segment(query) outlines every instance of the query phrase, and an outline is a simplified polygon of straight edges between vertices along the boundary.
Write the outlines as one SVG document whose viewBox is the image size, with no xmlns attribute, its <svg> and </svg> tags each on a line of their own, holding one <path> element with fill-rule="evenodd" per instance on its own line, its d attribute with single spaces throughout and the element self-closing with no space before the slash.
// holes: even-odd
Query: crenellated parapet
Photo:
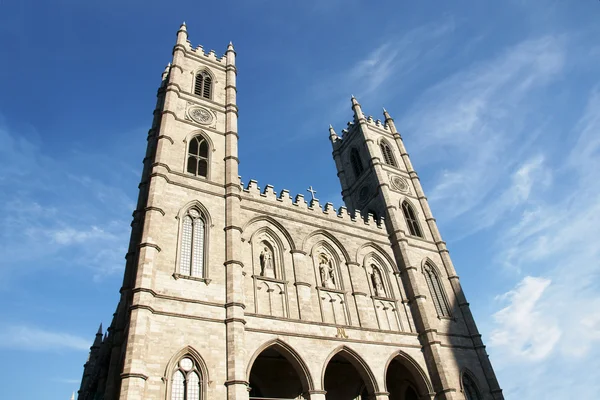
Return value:
<svg viewBox="0 0 600 400">
<path fill-rule="evenodd" d="M 289 190 L 283 189 L 277 194 L 272 185 L 266 185 L 262 192 L 256 180 L 250 180 L 242 192 L 242 199 L 247 198 L 260 201 L 271 202 L 274 206 L 283 207 L 296 212 L 300 212 L 320 218 L 324 217 L 332 221 L 341 222 L 355 225 L 364 228 L 376 230 L 380 232 L 385 229 L 384 219 L 380 218 L 376 219 L 374 215 L 370 213 L 362 213 L 358 209 L 353 213 L 349 213 L 346 207 L 341 206 L 336 209 L 332 203 L 328 202 L 322 206 L 318 199 L 305 200 L 303 193 L 291 196 Z"/>
<path fill-rule="evenodd" d="M 226 65 L 226 54 L 219 57 L 214 50 L 205 51 L 202 45 L 198 45 L 198 46 L 194 48 L 188 39 L 186 23 L 184 22 L 177 33 L 177 44 L 175 45 L 174 52 L 178 49 L 182 50 L 186 53 L 194 55 L 199 57 L 203 57 L 213 62 L 221 64 L 224 66 Z"/>
<path fill-rule="evenodd" d="M 212 61 L 225 65 L 226 59 L 226 55 L 224 54 L 220 57 L 216 54 L 215 50 L 210 49 L 207 53 L 204 49 L 202 45 L 198 45 L 198 46 L 194 48 L 189 40 L 185 42 L 188 46 L 186 50 L 198 56 L 202 56 L 207 58 Z"/>
</svg>

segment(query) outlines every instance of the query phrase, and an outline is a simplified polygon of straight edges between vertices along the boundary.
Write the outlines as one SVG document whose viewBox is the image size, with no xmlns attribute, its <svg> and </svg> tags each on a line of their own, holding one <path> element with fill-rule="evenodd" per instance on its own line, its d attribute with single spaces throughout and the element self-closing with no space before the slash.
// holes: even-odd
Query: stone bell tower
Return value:
<svg viewBox="0 0 600 400">
<path fill-rule="evenodd" d="M 86 365 L 78 399 L 131 399 L 164 398 L 167 388 L 176 384 L 152 368 L 171 358 L 173 353 L 164 343 L 174 344 L 177 348 L 202 348 L 204 344 L 197 332 L 224 338 L 211 346 L 222 355 L 226 367 L 211 375 L 225 381 L 236 381 L 236 357 L 225 358 L 224 354 L 235 354 L 243 343 L 243 310 L 242 289 L 233 289 L 241 284 L 241 264 L 234 243 L 240 242 L 239 209 L 241 187 L 238 172 L 238 149 L 235 52 L 231 42 L 221 58 L 212 50 L 206 53 L 201 46 L 193 48 L 188 40 L 185 22 L 178 31 L 171 62 L 163 72 L 147 146 L 137 206 L 133 214 L 132 231 L 119 304 L 101 350 L 95 351 Z M 204 377 L 200 372 L 205 367 L 195 360 L 189 368 Z M 205 321 L 218 320 L 217 324 L 199 327 L 198 317 Z M 182 315 L 193 314 L 195 318 L 181 319 Z M 213 304 L 225 304 L 224 308 L 215 308 Z M 219 391 L 227 392 L 224 385 Z M 247 397 L 245 385 L 242 393 Z"/>
<path fill-rule="evenodd" d="M 348 209 L 385 218 L 385 225 L 390 239 L 390 243 L 408 299 L 415 327 L 420 339 L 435 390 L 444 399 L 464 399 L 463 395 L 455 393 L 454 384 L 460 372 L 455 359 L 464 357 L 468 359 L 469 368 L 482 371 L 494 399 L 504 399 L 475 323 L 444 241 L 441 236 L 416 172 L 413 168 L 402 139 L 389 113 L 383 109 L 384 121 L 364 115 L 361 106 L 353 95 L 351 100 L 354 117 L 340 138 L 330 125 L 329 134 L 333 147 L 333 155 L 341 184 L 343 199 Z M 459 351 L 449 349 L 450 338 L 455 335 L 464 336 L 473 350 Z"/>
</svg>

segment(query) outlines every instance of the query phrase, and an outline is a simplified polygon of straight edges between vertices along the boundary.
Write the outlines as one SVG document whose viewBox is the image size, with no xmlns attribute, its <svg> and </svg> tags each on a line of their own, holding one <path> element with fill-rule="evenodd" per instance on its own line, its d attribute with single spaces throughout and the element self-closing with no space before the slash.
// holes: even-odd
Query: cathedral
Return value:
<svg viewBox="0 0 600 400">
<path fill-rule="evenodd" d="M 331 203 L 321 204 L 315 196 L 291 195 L 286 189 L 277 194 L 269 184 L 261 188 L 254 179 L 244 183 L 238 174 L 238 109 L 236 103 L 236 53 L 231 42 L 222 57 L 190 44 L 185 23 L 178 30 L 172 60 L 163 73 L 148 141 L 119 302 L 106 334 L 100 327 L 85 364 L 78 400 L 246 400 L 250 399 L 369 400 L 500 400 L 503 395 L 448 252 L 401 137 L 389 113 L 383 110 L 383 121 L 364 114 L 358 99 L 351 97 L 352 121 L 338 133 L 330 125 L 329 138 L 345 205 L 336 210 Z"/>
</svg>

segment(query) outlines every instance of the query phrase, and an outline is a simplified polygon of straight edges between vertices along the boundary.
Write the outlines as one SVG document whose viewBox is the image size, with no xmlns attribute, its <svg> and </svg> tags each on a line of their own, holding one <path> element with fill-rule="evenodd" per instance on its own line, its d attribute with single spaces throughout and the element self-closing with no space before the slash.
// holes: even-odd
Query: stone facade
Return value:
<svg viewBox="0 0 600 400">
<path fill-rule="evenodd" d="M 394 121 L 384 109 L 384 122 L 364 116 L 359 102 L 352 97 L 353 120 L 339 137 L 330 127 L 330 138 L 346 207 L 335 210 L 331 204 L 320 205 L 316 199 L 307 202 L 301 194 L 293 198 L 285 190 L 277 195 L 269 184 L 262 189 L 252 180 L 244 187 L 238 175 L 238 149 L 235 51 L 230 43 L 223 58 L 191 47 L 184 24 L 178 32 L 172 61 L 163 74 L 147 149 L 120 300 L 107 335 L 99 330 L 85 368 L 78 399 L 205 399 L 292 398 L 321 399 L 504 399 L 462 290 L 457 275 Z M 179 397 L 177 378 L 186 380 Z M 191 142 L 197 138 L 203 142 L 198 151 Z"/>
</svg>

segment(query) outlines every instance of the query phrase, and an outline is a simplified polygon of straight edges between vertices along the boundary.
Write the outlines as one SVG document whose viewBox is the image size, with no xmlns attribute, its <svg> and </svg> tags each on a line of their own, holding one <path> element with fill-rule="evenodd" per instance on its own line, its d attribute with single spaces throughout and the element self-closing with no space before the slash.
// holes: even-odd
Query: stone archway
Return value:
<svg viewBox="0 0 600 400">
<path fill-rule="evenodd" d="M 407 355 L 400 351 L 390 359 L 386 371 L 386 389 L 389 394 L 389 400 L 413 400 L 430 399 L 433 392 L 425 374 L 418 364 Z"/>
<path fill-rule="evenodd" d="M 323 378 L 323 387 L 326 393 L 325 400 L 365 400 L 374 398 L 374 393 L 377 392 L 373 376 L 365 362 L 356 354 L 351 350 L 344 347 L 329 358 L 324 371 Z"/>
<path fill-rule="evenodd" d="M 297 399 L 308 398 L 309 391 L 312 390 L 312 381 L 309 375 L 306 366 L 296 353 L 283 343 L 277 341 L 264 348 L 254 359 L 249 374 L 249 381 L 250 399 L 276 399 L 280 400 L 287 399 Z"/>
</svg>

